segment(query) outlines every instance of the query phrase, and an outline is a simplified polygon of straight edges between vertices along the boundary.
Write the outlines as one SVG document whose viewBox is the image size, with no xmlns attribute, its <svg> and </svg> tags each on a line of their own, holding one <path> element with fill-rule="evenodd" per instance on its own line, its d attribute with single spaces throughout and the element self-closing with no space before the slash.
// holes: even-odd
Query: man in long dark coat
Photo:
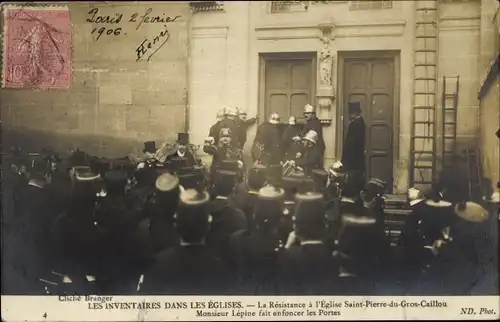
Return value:
<svg viewBox="0 0 500 322">
<path fill-rule="evenodd" d="M 357 178 L 354 185 L 353 189 L 361 189 L 364 184 L 365 166 L 365 143 L 366 127 L 365 122 L 361 114 L 360 102 L 351 102 L 348 106 L 350 121 L 343 147 L 342 160 L 342 164 L 347 172 L 351 173 L 351 178 Z"/>
</svg>

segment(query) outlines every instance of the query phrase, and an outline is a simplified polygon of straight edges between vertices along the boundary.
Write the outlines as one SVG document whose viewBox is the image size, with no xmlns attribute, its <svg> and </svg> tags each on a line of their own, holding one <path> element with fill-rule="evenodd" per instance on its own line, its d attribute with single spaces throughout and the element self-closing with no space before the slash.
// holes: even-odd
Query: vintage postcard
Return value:
<svg viewBox="0 0 500 322">
<path fill-rule="evenodd" d="M 499 320 L 498 246 L 500 175 L 500 6 L 498 0 L 338 1 L 135 1 L 3 3 L 1 7 L 1 146 L 2 264 L 1 307 L 2 321 L 63 321 L 402 320 Z"/>
</svg>

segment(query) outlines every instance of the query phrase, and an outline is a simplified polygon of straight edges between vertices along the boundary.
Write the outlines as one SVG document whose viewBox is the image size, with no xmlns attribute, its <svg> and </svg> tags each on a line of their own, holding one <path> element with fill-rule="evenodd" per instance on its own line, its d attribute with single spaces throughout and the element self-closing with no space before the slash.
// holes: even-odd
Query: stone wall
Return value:
<svg viewBox="0 0 500 322">
<path fill-rule="evenodd" d="M 153 3 L 136 2 L 132 4 L 95 3 L 91 4 L 73 3 L 69 5 L 73 41 L 71 85 L 69 89 L 46 90 L 40 89 L 1 89 L 1 106 L 4 148 L 16 143 L 29 144 L 32 148 L 49 147 L 62 152 L 78 146 L 90 153 L 106 156 L 121 156 L 142 149 L 142 142 L 155 139 L 159 144 L 166 139 L 175 139 L 176 133 L 186 131 L 188 47 L 189 21 L 191 13 L 188 2 Z M 154 43 L 138 61 L 137 50 L 142 43 L 145 48 L 150 41 Z M 162 46 L 163 41 L 155 38 L 168 29 L 168 41 Z M 116 23 L 105 22 L 98 16 L 111 16 Z M 156 53 L 147 59 L 157 49 Z"/>
</svg>

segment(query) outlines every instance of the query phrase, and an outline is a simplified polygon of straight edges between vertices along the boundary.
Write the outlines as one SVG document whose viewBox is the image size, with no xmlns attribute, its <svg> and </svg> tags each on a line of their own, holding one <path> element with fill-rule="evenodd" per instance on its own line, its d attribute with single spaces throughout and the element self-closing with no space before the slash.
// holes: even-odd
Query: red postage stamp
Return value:
<svg viewBox="0 0 500 322">
<path fill-rule="evenodd" d="M 71 49 L 72 44 L 70 16 L 68 8 L 64 7 L 10 7 L 4 7 L 3 68 L 2 87 L 7 88 L 69 88 L 71 80 Z"/>
</svg>

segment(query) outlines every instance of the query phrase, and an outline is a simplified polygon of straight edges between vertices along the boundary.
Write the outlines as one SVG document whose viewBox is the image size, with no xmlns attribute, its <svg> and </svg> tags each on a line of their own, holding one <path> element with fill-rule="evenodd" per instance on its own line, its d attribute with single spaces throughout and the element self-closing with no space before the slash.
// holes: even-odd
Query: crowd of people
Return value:
<svg viewBox="0 0 500 322">
<path fill-rule="evenodd" d="M 279 115 L 272 114 L 268 122 L 259 126 L 253 145 L 254 164 L 247 170 L 241 167 L 241 149 L 246 141 L 246 128 L 256 120 L 248 119 L 231 107 L 220 114 L 221 119 L 212 127 L 204 148 L 214 155 L 209 183 L 200 184 L 200 176 L 187 176 L 173 168 L 160 169 L 154 165 L 160 158 L 177 165 L 187 162 L 196 167 L 200 162 L 189 146 L 189 138 L 184 134 L 179 134 L 176 150 L 157 149 L 153 142 L 145 142 L 145 160 L 133 170 L 133 183 L 126 169 L 110 169 L 102 175 L 90 167 L 77 167 L 85 163 L 73 155 L 70 176 L 52 174 L 47 186 L 47 163 L 34 163 L 28 182 L 9 192 L 13 185 L 4 186 L 4 206 L 3 249 L 2 290 L 4 294 L 184 294 L 358 294 L 375 294 L 375 283 L 387 277 L 395 284 L 398 278 L 393 274 L 392 251 L 384 230 L 384 221 L 358 203 L 342 210 L 342 218 L 331 215 L 324 192 L 306 175 L 295 179 L 294 187 L 284 185 L 269 169 L 293 158 L 305 171 L 320 167 L 324 148 L 320 121 L 316 117 L 312 105 L 306 105 L 304 111 L 307 121 L 302 131 L 296 130 L 293 117 L 288 127 L 278 132 Z M 352 120 L 347 135 L 342 160 L 347 171 L 364 172 L 364 125 L 358 104 L 349 105 Z"/>
<path fill-rule="evenodd" d="M 254 163 L 269 166 L 279 165 L 288 162 L 295 164 L 305 172 L 310 174 L 310 170 L 323 168 L 323 160 L 325 148 L 325 144 L 321 122 L 316 115 L 316 108 L 309 104 L 305 104 L 303 113 L 305 124 L 297 124 L 297 116 L 290 116 L 287 125 L 280 124 L 280 115 L 272 113 L 267 121 L 258 126 L 251 150 L 252 159 Z M 210 129 L 208 137 L 205 142 L 205 152 L 214 155 L 213 169 L 217 167 L 219 161 L 225 158 L 215 151 L 220 145 L 228 146 L 231 151 L 240 151 L 246 143 L 248 127 L 256 122 L 256 118 L 248 119 L 246 112 L 240 112 L 235 106 L 218 111 L 217 121 Z M 365 146 L 365 124 L 361 114 L 361 107 L 359 102 L 351 102 L 348 109 L 351 122 L 348 129 L 342 158 L 342 162 L 348 171 L 358 171 L 364 174 L 365 164 L 364 150 Z M 236 152 L 231 155 L 238 155 Z"/>
</svg>

